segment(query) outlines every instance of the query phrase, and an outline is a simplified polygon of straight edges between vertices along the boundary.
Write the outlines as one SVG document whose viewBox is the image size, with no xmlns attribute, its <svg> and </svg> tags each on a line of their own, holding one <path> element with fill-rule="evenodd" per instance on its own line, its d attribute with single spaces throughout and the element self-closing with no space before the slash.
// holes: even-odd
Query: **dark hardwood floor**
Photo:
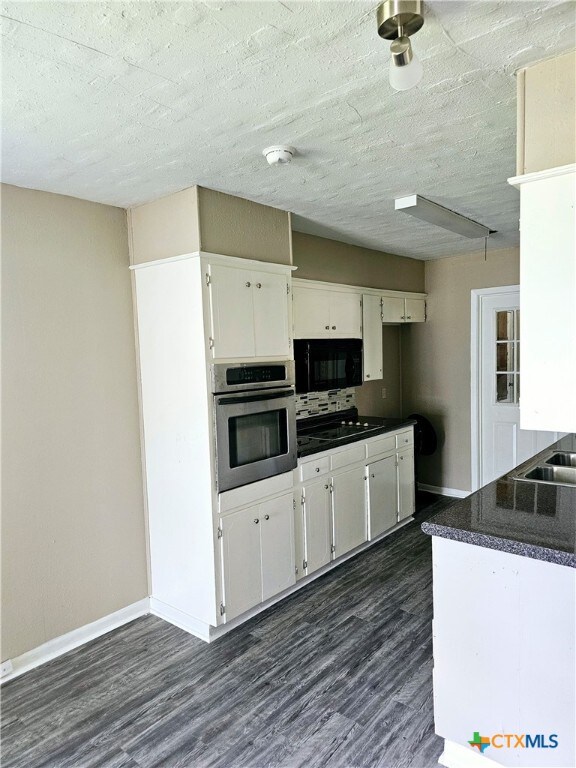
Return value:
<svg viewBox="0 0 576 768">
<path fill-rule="evenodd" d="M 421 521 L 452 501 L 428 495 L 420 497 L 425 507 L 410 525 L 209 646 L 154 616 L 143 617 L 12 681 L 2 688 L 2 764 L 4 768 L 93 768 L 150 768 L 158 766 L 192 768 L 315 768 L 434 768 L 443 745 L 433 729 L 431 621 L 431 539 L 420 531 Z"/>
</svg>

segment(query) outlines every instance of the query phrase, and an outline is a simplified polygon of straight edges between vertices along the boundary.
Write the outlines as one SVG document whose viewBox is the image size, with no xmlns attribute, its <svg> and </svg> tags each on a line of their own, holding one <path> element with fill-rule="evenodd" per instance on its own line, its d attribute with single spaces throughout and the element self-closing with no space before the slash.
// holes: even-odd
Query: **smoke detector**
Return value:
<svg viewBox="0 0 576 768">
<path fill-rule="evenodd" d="M 296 152 L 294 148 L 290 146 L 280 145 L 274 145 L 276 146 L 271 146 L 263 150 L 263 154 L 270 166 L 287 164 L 291 162 Z"/>
</svg>

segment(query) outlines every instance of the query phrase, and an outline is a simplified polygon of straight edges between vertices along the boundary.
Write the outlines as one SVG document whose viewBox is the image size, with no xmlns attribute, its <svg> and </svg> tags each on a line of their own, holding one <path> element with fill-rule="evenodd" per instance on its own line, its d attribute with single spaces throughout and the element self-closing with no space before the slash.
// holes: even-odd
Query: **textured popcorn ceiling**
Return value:
<svg viewBox="0 0 576 768">
<path fill-rule="evenodd" d="M 489 247 L 503 247 L 517 243 L 518 192 L 505 182 L 515 171 L 515 70 L 574 48 L 574 2 L 427 2 L 425 27 L 412 40 L 424 65 L 425 77 L 416 90 L 394 93 L 387 83 L 389 45 L 376 36 L 375 3 L 355 2 L 235 2 L 10 2 L 2 4 L 3 114 L 3 181 L 121 206 L 131 206 L 198 184 L 292 211 L 296 229 L 419 258 L 434 258 L 479 248 L 479 244 L 394 211 L 393 198 L 417 192 L 499 231 Z M 300 154 L 289 167 L 268 168 L 260 150 L 274 143 L 292 143 Z"/>
</svg>

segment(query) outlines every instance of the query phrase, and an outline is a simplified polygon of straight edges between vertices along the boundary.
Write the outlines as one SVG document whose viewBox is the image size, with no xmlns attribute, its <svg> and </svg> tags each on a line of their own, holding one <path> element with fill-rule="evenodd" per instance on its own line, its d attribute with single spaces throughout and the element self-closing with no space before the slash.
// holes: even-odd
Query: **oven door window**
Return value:
<svg viewBox="0 0 576 768">
<path fill-rule="evenodd" d="M 283 409 L 266 411 L 254 414 L 236 416 L 228 418 L 229 456 L 230 468 L 243 466 L 271 458 L 286 454 L 288 449 L 287 408 Z"/>
</svg>

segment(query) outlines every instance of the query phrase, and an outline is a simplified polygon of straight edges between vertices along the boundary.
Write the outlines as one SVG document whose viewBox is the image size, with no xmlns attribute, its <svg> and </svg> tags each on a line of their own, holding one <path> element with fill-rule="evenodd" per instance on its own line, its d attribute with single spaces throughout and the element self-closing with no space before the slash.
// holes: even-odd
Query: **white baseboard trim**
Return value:
<svg viewBox="0 0 576 768">
<path fill-rule="evenodd" d="M 6 672 L 1 679 L 2 684 L 19 676 L 30 670 L 43 664 L 88 642 L 150 612 L 150 601 L 148 597 L 104 617 L 53 639 L 13 659 L 6 660 L 2 664 L 2 672 Z"/>
<path fill-rule="evenodd" d="M 471 491 L 464 491 L 464 490 L 418 483 L 418 490 L 427 491 L 438 495 L 447 496 L 458 498 L 465 498 L 471 494 Z"/>
<path fill-rule="evenodd" d="M 212 626 L 188 614 L 153 597 L 150 597 L 150 613 L 174 625 L 206 642 L 210 642 L 213 638 L 211 632 Z"/>
<path fill-rule="evenodd" d="M 471 747 L 465 747 L 449 740 L 445 740 L 443 753 L 439 756 L 438 763 L 446 768 L 501 768 L 502 764 L 495 761 L 485 755 L 481 755 L 478 751 Z"/>
</svg>

